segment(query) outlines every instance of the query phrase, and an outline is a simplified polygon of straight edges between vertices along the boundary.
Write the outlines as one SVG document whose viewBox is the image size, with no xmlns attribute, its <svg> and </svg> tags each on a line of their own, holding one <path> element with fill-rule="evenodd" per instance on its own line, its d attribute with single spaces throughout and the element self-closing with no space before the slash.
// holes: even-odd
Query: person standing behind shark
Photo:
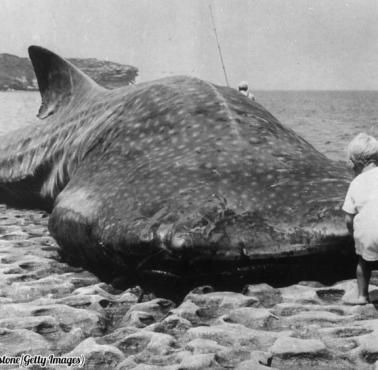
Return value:
<svg viewBox="0 0 378 370">
<path fill-rule="evenodd" d="M 255 101 L 255 97 L 251 91 L 250 91 L 248 87 L 248 83 L 244 81 L 241 81 L 238 86 L 238 90 L 239 92 L 247 97 L 253 101 Z"/>
<path fill-rule="evenodd" d="M 348 146 L 348 157 L 356 176 L 352 181 L 347 192 L 345 200 L 342 208 L 346 214 L 346 224 L 349 232 L 353 235 L 355 242 L 355 247 L 358 258 L 356 273 L 358 292 L 357 304 L 365 304 L 369 302 L 369 295 L 368 290 L 372 269 L 378 265 L 374 262 L 378 261 L 378 156 L 378 142 L 375 138 L 364 133 L 361 133 L 354 138 Z"/>
</svg>

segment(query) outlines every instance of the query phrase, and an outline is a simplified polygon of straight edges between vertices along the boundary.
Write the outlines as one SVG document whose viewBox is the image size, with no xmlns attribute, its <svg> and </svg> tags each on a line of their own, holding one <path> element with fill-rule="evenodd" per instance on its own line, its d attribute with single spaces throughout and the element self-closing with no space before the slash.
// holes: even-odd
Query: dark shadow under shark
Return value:
<svg viewBox="0 0 378 370">
<path fill-rule="evenodd" d="M 232 88 L 217 86 L 193 77 L 173 77 L 112 90 L 102 88 L 71 64 L 55 54 L 41 47 L 31 46 L 29 52 L 36 74 L 42 98 L 39 116 L 44 121 L 39 125 L 12 132 L 0 139 L 0 201 L 17 205 L 46 208 L 51 211 L 49 230 L 60 246 L 62 255 L 72 263 L 84 266 L 109 281 L 116 279 L 128 283 L 173 278 L 192 283 L 230 281 L 233 277 L 262 280 L 294 278 L 298 280 L 311 269 L 321 274 L 326 265 L 334 272 L 350 271 L 353 259 L 353 240 L 347 233 L 340 208 L 351 177 L 344 165 L 331 161 L 291 130 L 285 127 L 259 104 L 251 101 Z"/>
</svg>

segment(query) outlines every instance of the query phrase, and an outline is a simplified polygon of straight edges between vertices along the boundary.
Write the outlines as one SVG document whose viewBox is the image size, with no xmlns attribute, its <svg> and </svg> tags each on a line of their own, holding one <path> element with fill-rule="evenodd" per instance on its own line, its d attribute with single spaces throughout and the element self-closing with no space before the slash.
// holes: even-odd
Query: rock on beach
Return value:
<svg viewBox="0 0 378 370">
<path fill-rule="evenodd" d="M 316 282 L 300 282 L 294 285 L 278 288 L 263 284 L 250 284 L 237 292 L 214 291 L 211 287 L 199 287 L 188 293 L 181 302 L 174 302 L 162 297 L 156 297 L 138 287 L 119 291 L 83 269 L 70 266 L 60 260 L 57 246 L 47 231 L 47 215 L 41 211 L 19 210 L 0 206 L 0 355 L 17 356 L 27 353 L 33 356 L 47 356 L 51 354 L 64 357 L 84 356 L 84 369 L 144 369 L 182 370 L 187 369 L 345 369 L 378 369 L 378 307 L 373 303 L 363 306 L 349 304 L 356 293 L 355 279 L 338 282 L 329 287 Z M 378 273 L 374 271 L 371 286 L 371 297 L 378 296 Z M 51 369 L 64 368 L 51 365 Z"/>
</svg>

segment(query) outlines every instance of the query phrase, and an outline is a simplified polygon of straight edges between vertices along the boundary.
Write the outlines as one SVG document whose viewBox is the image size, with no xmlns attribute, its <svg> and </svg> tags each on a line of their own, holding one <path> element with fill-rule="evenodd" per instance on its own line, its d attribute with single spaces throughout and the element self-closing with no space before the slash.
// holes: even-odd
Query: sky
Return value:
<svg viewBox="0 0 378 370">
<path fill-rule="evenodd" d="M 45 47 L 64 57 L 97 58 L 136 66 L 139 71 L 138 82 L 179 74 L 193 75 L 224 86 L 225 81 L 209 10 L 211 4 L 219 40 L 230 85 L 235 87 L 242 80 L 248 81 L 252 90 L 378 90 L 378 1 L 373 0 L 163 0 L 0 0 L 0 51 L 21 56 L 27 56 L 27 47 L 33 44 Z"/>
</svg>

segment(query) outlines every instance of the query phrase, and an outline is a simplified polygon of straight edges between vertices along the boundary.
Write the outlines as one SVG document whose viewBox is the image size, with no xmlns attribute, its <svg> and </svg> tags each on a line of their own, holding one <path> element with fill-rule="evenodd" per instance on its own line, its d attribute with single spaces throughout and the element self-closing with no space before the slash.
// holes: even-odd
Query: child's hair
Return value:
<svg viewBox="0 0 378 370">
<path fill-rule="evenodd" d="M 371 162 L 378 163 L 378 141 L 373 137 L 364 133 L 360 133 L 349 143 L 348 148 L 348 157 L 354 166 L 359 165 L 364 166 Z"/>
</svg>

